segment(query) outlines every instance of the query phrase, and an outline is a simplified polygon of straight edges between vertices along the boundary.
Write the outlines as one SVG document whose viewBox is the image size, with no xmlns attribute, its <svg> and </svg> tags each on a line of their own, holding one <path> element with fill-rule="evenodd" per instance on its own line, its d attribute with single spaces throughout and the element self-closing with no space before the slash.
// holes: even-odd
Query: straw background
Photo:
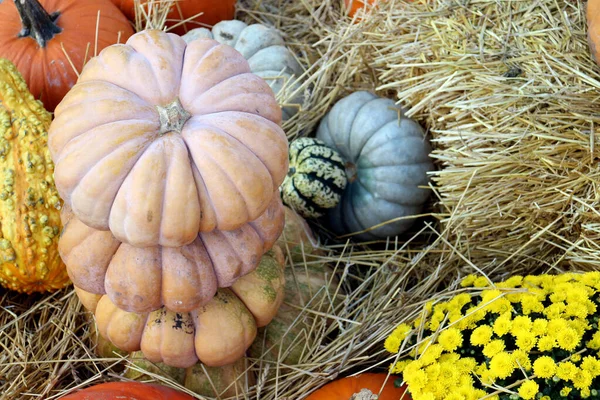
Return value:
<svg viewBox="0 0 600 400">
<path fill-rule="evenodd" d="M 382 342 L 398 323 L 414 318 L 426 300 L 450 295 L 460 277 L 468 273 L 481 272 L 496 280 L 513 275 L 572 269 L 600 269 L 600 203 L 597 131 L 600 120 L 600 68 L 592 61 L 586 42 L 585 3 L 577 0 L 443 0 L 387 1 L 355 24 L 343 14 L 342 0 L 244 0 L 239 3 L 238 18 L 250 23 L 265 23 L 280 29 L 306 71 L 300 90 L 306 95 L 301 111 L 284 125 L 289 138 L 314 134 L 318 122 L 336 100 L 356 90 L 369 90 L 396 100 L 430 132 L 438 170 L 431 175 L 432 198 L 427 210 L 428 216 L 419 220 L 411 232 L 397 239 L 366 246 L 337 241 L 323 245 L 324 255 L 311 263 L 329 263 L 342 283 L 338 291 L 341 302 L 330 300 L 324 312 L 316 314 L 308 305 L 304 312 L 316 316 L 301 364 L 293 367 L 249 358 L 249 367 L 259 382 L 238 398 L 259 399 L 299 399 L 335 377 L 372 369 L 384 370 L 393 360 L 383 349 Z M 24 296 L 0 290 L 0 399 L 55 399 L 77 387 L 122 378 L 115 366 L 131 363 L 126 358 L 99 359 L 94 352 L 94 331 L 71 288 L 49 295 Z M 148 379 L 181 388 L 174 380 L 154 375 Z"/>
</svg>

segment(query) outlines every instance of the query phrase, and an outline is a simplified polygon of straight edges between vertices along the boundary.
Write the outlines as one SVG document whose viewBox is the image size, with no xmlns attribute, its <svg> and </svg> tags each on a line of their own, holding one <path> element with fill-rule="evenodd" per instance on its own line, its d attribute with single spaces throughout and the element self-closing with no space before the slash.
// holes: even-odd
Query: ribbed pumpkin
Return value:
<svg viewBox="0 0 600 400">
<path fill-rule="evenodd" d="M 134 313 L 121 310 L 106 296 L 93 294 L 76 287 L 76 291 L 83 305 L 94 314 L 100 334 L 118 348 L 124 351 L 131 352 L 141 350 L 146 358 L 153 362 L 163 362 L 167 365 L 182 368 L 190 367 L 199 361 L 209 366 L 221 366 L 233 363 L 242 357 L 256 336 L 257 327 L 267 325 L 275 315 L 284 298 L 283 254 L 277 246 L 264 255 L 256 270 L 239 279 L 229 288 L 219 289 L 214 298 L 204 305 L 187 313 L 178 313 L 162 308 L 149 313 Z"/>
<path fill-rule="evenodd" d="M 261 24 L 248 25 L 240 20 L 221 21 L 213 27 L 212 32 L 205 28 L 197 28 L 184 35 L 183 39 L 188 42 L 201 38 L 210 38 L 222 43 L 233 47 L 238 51 L 248 60 L 251 71 L 264 79 L 273 90 L 282 104 L 283 119 L 287 120 L 297 113 L 303 104 L 304 96 L 302 92 L 297 90 L 302 82 L 298 79 L 302 74 L 303 70 L 291 51 L 285 46 L 285 42 L 281 34 L 277 29 Z"/>
<path fill-rule="evenodd" d="M 356 239 L 367 240 L 397 235 L 407 230 L 415 222 L 412 216 L 419 214 L 429 195 L 427 188 L 428 174 L 434 167 L 429 155 L 431 148 L 423 130 L 418 123 L 404 115 L 391 99 L 379 97 L 369 92 L 359 91 L 339 100 L 320 122 L 317 133 L 317 137 L 338 151 L 346 163 L 348 182 L 340 203 L 328 212 L 328 218 L 332 229 L 339 234 L 349 234 L 369 230 L 355 236 Z"/>
<path fill-rule="evenodd" d="M 327 210 L 336 206 L 340 201 L 347 183 L 344 162 L 338 153 L 319 139 L 305 137 L 291 141 L 289 149 L 289 168 L 288 173 L 280 188 L 284 203 L 306 218 L 317 218 L 325 214 Z"/>
<path fill-rule="evenodd" d="M 119 41 L 124 42 L 135 32 L 123 14 L 108 0 L 6 0 L 0 2 L 0 55 L 11 60 L 24 77 L 34 97 L 42 101 L 47 110 L 52 111 L 77 80 L 77 71 L 81 71 L 87 55 L 88 59 L 104 48 Z"/>
<path fill-rule="evenodd" d="M 600 60 L 598 52 L 598 48 L 600 47 L 600 0 L 588 0 L 586 7 L 587 29 L 587 34 L 589 46 L 593 57 L 596 63 L 600 64 Z"/>
<path fill-rule="evenodd" d="M 53 173 L 54 167 L 47 146 L 47 131 L 52 115 L 45 110 L 41 102 L 34 99 L 21 75 L 10 61 L 0 58 L 0 171 L 3 177 L 0 189 L 0 255 L 1 259 L 0 274 L 0 284 L 10 289 L 27 293 L 59 289 L 67 285 L 69 281 L 65 267 L 59 256 L 57 245 L 61 228 L 60 211 L 62 203 L 54 186 Z"/>
<path fill-rule="evenodd" d="M 66 265 L 70 278 L 77 287 L 96 294 L 106 294 L 116 306 L 126 311 L 137 312 L 150 312 L 163 306 L 174 312 L 188 312 L 205 304 L 215 295 L 218 287 L 229 287 L 240 277 L 247 274 L 256 268 L 263 254 L 271 248 L 281 233 L 284 225 L 284 213 L 281 201 L 276 193 L 268 209 L 257 219 L 233 231 L 213 231 L 200 233 L 194 242 L 182 247 L 174 248 L 158 246 L 139 248 L 119 242 L 109 231 L 101 231 L 88 227 L 75 217 L 66 206 L 62 214 L 64 229 L 59 242 L 59 252 Z"/>
<path fill-rule="evenodd" d="M 234 230 L 257 218 L 265 211 L 286 174 L 288 165 L 287 139 L 280 125 L 281 111 L 269 86 L 258 76 L 251 73 L 248 63 L 240 53 L 230 47 L 208 39 L 196 40 L 187 45 L 178 35 L 147 29 L 132 36 L 126 44 L 110 46 L 86 64 L 77 83 L 58 106 L 49 133 L 49 147 L 56 165 L 55 179 L 60 195 L 83 223 L 95 229 L 110 230 L 118 240 L 136 247 L 162 246 L 181 247 L 193 242 L 201 231 Z"/>
</svg>

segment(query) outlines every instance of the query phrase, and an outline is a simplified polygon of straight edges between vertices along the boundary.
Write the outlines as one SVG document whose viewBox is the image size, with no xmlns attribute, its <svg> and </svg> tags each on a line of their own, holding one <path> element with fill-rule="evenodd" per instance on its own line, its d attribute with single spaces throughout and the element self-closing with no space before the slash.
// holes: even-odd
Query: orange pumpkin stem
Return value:
<svg viewBox="0 0 600 400">
<path fill-rule="evenodd" d="M 18 36 L 21 37 L 31 37 L 38 43 L 40 47 L 44 48 L 47 42 L 53 38 L 57 34 L 63 30 L 54 23 L 61 13 L 57 12 L 51 14 L 47 13 L 38 0 L 13 0 L 18 11 L 23 27 Z"/>
</svg>

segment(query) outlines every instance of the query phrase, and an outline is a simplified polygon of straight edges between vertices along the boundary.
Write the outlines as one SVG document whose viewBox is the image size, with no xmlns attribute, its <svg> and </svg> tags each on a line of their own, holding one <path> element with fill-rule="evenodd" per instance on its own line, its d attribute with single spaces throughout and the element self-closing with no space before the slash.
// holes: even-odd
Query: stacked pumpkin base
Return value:
<svg viewBox="0 0 600 400">
<path fill-rule="evenodd" d="M 164 307 L 150 312 L 140 313 L 124 311 L 116 306 L 107 295 L 94 294 L 76 287 L 76 292 L 83 305 L 94 314 L 98 330 L 101 336 L 121 350 L 129 352 L 141 351 L 146 359 L 152 362 L 161 362 L 169 366 L 181 368 L 191 367 L 199 361 L 208 366 L 214 367 L 232 364 L 242 357 L 255 339 L 258 328 L 267 325 L 276 314 L 283 300 L 285 280 L 283 272 L 284 262 L 283 254 L 280 248 L 275 246 L 263 256 L 257 268 L 252 272 L 240 278 L 229 288 L 220 288 L 212 299 L 206 304 L 185 313 L 172 311 Z"/>
</svg>

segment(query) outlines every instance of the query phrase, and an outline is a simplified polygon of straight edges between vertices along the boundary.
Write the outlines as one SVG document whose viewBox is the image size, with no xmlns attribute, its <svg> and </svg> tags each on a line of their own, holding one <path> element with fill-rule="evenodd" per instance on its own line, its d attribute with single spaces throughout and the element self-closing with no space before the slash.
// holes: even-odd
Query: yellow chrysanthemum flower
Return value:
<svg viewBox="0 0 600 400">
<path fill-rule="evenodd" d="M 504 379 L 511 375 L 514 370 L 514 364 L 513 359 L 509 353 L 505 352 L 500 352 L 492 357 L 489 368 L 493 376 L 497 378 Z"/>
<path fill-rule="evenodd" d="M 463 341 L 462 333 L 458 329 L 454 328 L 448 328 L 440 333 L 438 339 L 438 343 L 447 351 L 452 352 L 462 345 Z"/>
<path fill-rule="evenodd" d="M 505 342 L 502 340 L 497 339 L 491 341 L 486 345 L 484 346 L 483 353 L 486 357 L 490 358 L 499 353 L 500 352 L 505 350 Z"/>
<path fill-rule="evenodd" d="M 574 350 L 579 344 L 581 340 L 580 336 L 575 329 L 571 328 L 567 328 L 560 331 L 556 333 L 556 340 L 559 347 L 565 350 L 570 351 Z"/>
<path fill-rule="evenodd" d="M 533 321 L 532 332 L 535 336 L 540 336 L 546 333 L 547 332 L 548 320 L 542 318 L 538 318 Z"/>
<path fill-rule="evenodd" d="M 527 371 L 531 370 L 532 367 L 531 362 L 529 358 L 529 353 L 522 350 L 514 350 L 511 355 L 516 368 L 521 368 Z"/>
<path fill-rule="evenodd" d="M 553 377 L 555 375 L 557 367 L 555 363 L 554 359 L 548 356 L 543 356 L 536 359 L 533 364 L 533 370 L 535 374 L 539 377 L 544 379 Z"/>
<path fill-rule="evenodd" d="M 428 380 L 427 375 L 424 370 L 420 369 L 414 371 L 410 371 L 407 367 L 404 371 L 403 376 L 406 383 L 412 390 L 420 390 L 424 388 L 427 384 Z"/>
<path fill-rule="evenodd" d="M 566 362 L 561 362 L 558 364 L 556 374 L 559 379 L 567 381 L 571 381 L 573 377 L 576 373 L 578 369 L 573 363 L 569 361 L 564 361 Z"/>
<path fill-rule="evenodd" d="M 515 342 L 518 348 L 525 351 L 529 351 L 534 348 L 537 342 L 537 339 L 534 334 L 528 331 L 524 331 L 519 334 L 516 338 Z"/>
<path fill-rule="evenodd" d="M 597 377 L 600 373 L 600 361 L 596 358 L 592 356 L 587 356 L 585 357 L 584 357 L 582 362 L 580 365 L 581 369 L 589 372 L 592 377 L 593 378 Z"/>
<path fill-rule="evenodd" d="M 543 336 L 538 339 L 537 346 L 538 350 L 542 352 L 546 352 L 550 351 L 556 347 L 557 347 L 557 345 L 556 341 L 553 337 L 545 335 L 546 336 Z"/>
<path fill-rule="evenodd" d="M 518 392 L 521 397 L 526 400 L 534 399 L 536 396 L 539 390 L 539 386 L 538 385 L 535 381 L 531 380 L 525 380 L 527 381 L 523 382 L 519 388 Z"/>
<path fill-rule="evenodd" d="M 506 313 L 499 316 L 495 321 L 493 325 L 493 330 L 496 335 L 501 336 L 507 334 L 510 330 L 512 326 L 511 315 L 510 313 Z"/>
<path fill-rule="evenodd" d="M 390 366 L 389 370 L 391 374 L 400 374 L 403 372 L 407 365 L 408 365 L 413 361 L 411 360 L 402 360 L 395 363 Z"/>
<path fill-rule="evenodd" d="M 488 278 L 483 276 L 478 276 L 474 281 L 472 285 L 473 287 L 480 288 L 488 287 L 490 286 L 490 282 Z"/>
<path fill-rule="evenodd" d="M 475 281 L 478 277 L 477 275 L 471 274 L 463 278 L 463 279 L 460 284 L 463 287 L 468 287 L 472 286 Z"/>
<path fill-rule="evenodd" d="M 585 389 L 589 389 L 593 379 L 591 375 L 587 370 L 577 369 L 575 373 L 572 377 L 573 386 L 578 389 L 582 390 Z"/>
<path fill-rule="evenodd" d="M 437 344 L 432 344 L 426 348 L 424 352 L 420 355 L 420 360 L 424 365 L 428 365 L 436 362 L 442 353 L 444 349 L 441 345 Z"/>
<path fill-rule="evenodd" d="M 493 335 L 493 331 L 491 327 L 487 325 L 481 325 L 472 331 L 470 339 L 470 344 L 478 346 L 483 346 L 489 343 Z"/>
</svg>

